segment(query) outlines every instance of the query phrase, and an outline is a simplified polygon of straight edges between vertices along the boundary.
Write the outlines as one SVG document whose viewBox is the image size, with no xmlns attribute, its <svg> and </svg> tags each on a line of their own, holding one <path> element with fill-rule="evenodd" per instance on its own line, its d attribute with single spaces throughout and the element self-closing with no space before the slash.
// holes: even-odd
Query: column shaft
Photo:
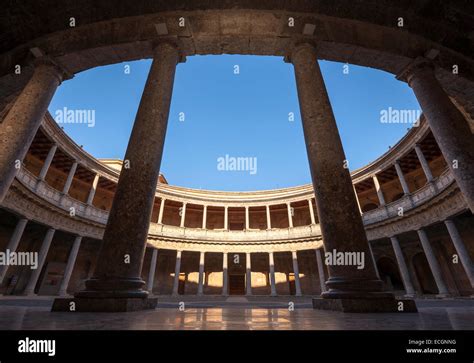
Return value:
<svg viewBox="0 0 474 363">
<path fill-rule="evenodd" d="M 301 296 L 302 294 L 301 286 L 300 282 L 299 273 L 299 269 L 297 257 L 297 253 L 296 251 L 292 251 L 292 257 L 293 269 L 295 281 L 295 286 L 296 296 Z"/>
<path fill-rule="evenodd" d="M 185 225 L 186 209 L 186 205 L 188 204 L 184 203 L 183 203 L 181 211 L 181 216 L 180 227 L 184 227 Z"/>
<path fill-rule="evenodd" d="M 276 285 L 275 273 L 274 262 L 274 257 L 273 252 L 270 252 L 269 255 L 269 260 L 270 278 L 271 292 L 271 296 L 277 296 Z"/>
<path fill-rule="evenodd" d="M 271 229 L 272 228 L 271 224 L 271 220 L 270 207 L 269 205 L 266 205 L 266 213 L 267 225 L 267 229 Z"/>
<path fill-rule="evenodd" d="M 74 162 L 68 174 L 68 176 L 62 192 L 64 194 L 68 194 L 70 188 L 76 171 L 77 169 L 78 163 L 76 162 Z"/>
<path fill-rule="evenodd" d="M 57 150 L 57 144 L 53 144 L 50 149 L 40 171 L 38 178 L 38 180 L 43 181 L 45 178 L 49 169 L 55 154 Z"/>
<path fill-rule="evenodd" d="M 87 200 L 87 205 L 92 205 L 95 195 L 100 177 L 99 174 L 96 174 L 93 181 Z"/>
<path fill-rule="evenodd" d="M 39 252 L 38 260 L 38 264 L 36 269 L 34 269 L 30 277 L 27 285 L 23 293 L 25 295 L 34 295 L 34 290 L 36 286 L 45 261 L 48 253 L 51 242 L 54 236 L 55 230 L 51 228 L 49 228 L 43 240 L 43 242 Z"/>
<path fill-rule="evenodd" d="M 71 250 L 69 255 L 68 260 L 64 274 L 59 291 L 59 296 L 63 296 L 67 295 L 67 290 L 69 283 L 75 264 L 76 259 L 79 251 L 82 239 L 82 236 L 76 236 Z"/>
<path fill-rule="evenodd" d="M 373 253 L 372 247 L 370 241 L 368 243 L 370 254 L 371 259 L 375 268 L 375 271 L 378 279 L 380 279 L 380 275 L 378 269 L 378 267 L 376 263 L 375 257 Z"/>
<path fill-rule="evenodd" d="M 15 229 L 12 235 L 9 240 L 6 250 L 7 250 L 11 252 L 15 252 L 17 249 L 20 241 L 22 237 L 26 226 L 28 221 L 28 219 L 24 218 L 20 218 L 22 219 L 19 219 L 15 227 Z M 8 269 L 8 265 L 0 265 L 0 285 L 2 284 Z"/>
<path fill-rule="evenodd" d="M 207 205 L 204 205 L 203 213 L 202 228 L 202 229 L 206 229 L 207 223 Z"/>
<path fill-rule="evenodd" d="M 250 229 L 249 214 L 249 207 L 247 206 L 245 206 L 245 229 L 248 230 Z"/>
<path fill-rule="evenodd" d="M 316 254 L 317 264 L 319 276 L 320 286 L 321 290 L 321 294 L 326 291 L 325 279 L 325 275 L 323 262 L 321 254 L 320 249 L 316 249 Z"/>
<path fill-rule="evenodd" d="M 385 206 L 386 203 L 385 200 L 380 184 L 376 175 L 373 175 L 372 178 L 373 178 L 373 182 L 375 186 L 376 191 L 380 205 L 381 206 Z"/>
<path fill-rule="evenodd" d="M 405 195 L 411 194 L 407 183 L 400 165 L 399 161 L 397 160 L 394 164 L 395 169 L 401 185 L 403 191 Z"/>
<path fill-rule="evenodd" d="M 160 204 L 159 214 L 157 223 L 160 224 L 162 224 L 164 210 L 166 199 L 162 198 Z"/>
<path fill-rule="evenodd" d="M 205 254 L 204 252 L 200 252 L 199 271 L 198 291 L 197 295 L 203 295 L 204 282 L 204 278 L 205 258 Z"/>
<path fill-rule="evenodd" d="M 315 195 L 318 217 L 322 232 L 326 252 L 357 253 L 368 256 L 370 252 L 365 231 L 354 193 L 352 181 L 349 171 L 346 166 L 346 159 L 336 123 L 320 69 L 317 60 L 315 47 L 309 44 L 302 44 L 295 48 L 290 57 L 294 67 L 306 146 Z M 358 269 L 356 265 L 328 264 L 329 278 L 326 284 L 330 290 L 323 294 L 323 298 L 366 298 L 376 293 L 375 297 L 393 297 L 393 295 L 382 291 L 383 283 L 377 279 L 375 267 L 370 258 L 366 258 L 364 269 Z"/>
<path fill-rule="evenodd" d="M 359 212 L 362 215 L 363 214 L 359 199 L 355 185 L 354 183 L 353 185 L 353 189 L 357 204 Z"/>
<path fill-rule="evenodd" d="M 178 295 L 179 284 L 179 280 L 181 267 L 181 254 L 182 252 L 178 250 L 177 253 L 175 267 L 174 277 L 172 294 L 174 295 Z"/>
<path fill-rule="evenodd" d="M 415 151 L 419 160 L 425 175 L 427 182 L 431 182 L 433 179 L 432 173 L 428 163 L 419 145 L 415 145 Z"/>
<path fill-rule="evenodd" d="M 293 221 L 292 208 L 290 203 L 287 203 L 287 209 L 288 215 L 289 227 L 292 228 L 293 228 Z"/>
<path fill-rule="evenodd" d="M 225 252 L 223 254 L 223 283 L 222 294 L 223 296 L 227 296 L 229 294 L 228 287 L 228 254 L 229 253 Z"/>
<path fill-rule="evenodd" d="M 444 221 L 449 233 L 451 239 L 453 243 L 468 277 L 472 288 L 474 288 L 474 274 L 472 262 L 468 251 L 465 246 L 457 228 L 453 220 L 448 219 Z"/>
<path fill-rule="evenodd" d="M 251 253 L 247 252 L 246 255 L 246 295 L 252 295 L 252 291 L 251 274 Z"/>
<path fill-rule="evenodd" d="M 228 227 L 228 208 L 226 205 L 224 208 L 224 229 L 226 230 L 230 229 Z"/>
<path fill-rule="evenodd" d="M 310 213 L 311 223 L 312 225 L 316 224 L 315 216 L 314 211 L 313 205 L 312 203 L 312 199 L 308 199 L 308 204 Z"/>
<path fill-rule="evenodd" d="M 158 249 L 154 248 L 153 249 L 152 256 L 150 266 L 147 283 L 147 289 L 149 293 L 153 293 L 154 281 L 155 278 L 157 261 Z"/>
<path fill-rule="evenodd" d="M 177 48 L 169 43 L 160 43 L 154 50 L 154 56 L 137 113 L 124 160 L 128 161 L 130 168 L 122 168 L 119 179 L 112 207 L 110 212 L 94 277 L 86 282 L 86 290 L 76 293 L 75 297 L 96 297 L 145 298 L 149 293 L 144 289 L 145 283 L 141 277 L 141 272 L 151 216 L 154 202 L 167 126 L 175 72 L 179 56 Z M 124 256 L 128 256 L 129 263 L 124 263 Z"/>
<path fill-rule="evenodd" d="M 56 90 L 63 78 L 63 73 L 57 66 L 50 62 L 43 62 L 36 65 L 33 75 L 15 101 L 8 113 L 0 124 L 0 202 L 2 202 L 17 172 L 16 164 L 23 160 L 29 148 L 46 112 L 52 98 Z"/>
<path fill-rule="evenodd" d="M 402 76 L 406 76 L 408 83 L 413 90 L 427 120 L 434 137 L 450 169 L 472 212 L 474 212 L 474 137 L 466 119 L 460 111 L 453 103 L 438 81 L 435 76 L 434 70 L 429 63 L 421 61 L 413 64 L 406 70 Z"/>
<path fill-rule="evenodd" d="M 439 291 L 439 295 L 449 295 L 449 292 L 444 282 L 440 266 L 437 260 L 426 233 L 423 229 L 419 229 L 421 230 L 417 230 L 418 235 L 424 251 L 434 278 Z"/>
<path fill-rule="evenodd" d="M 406 264 L 404 256 L 397 237 L 393 236 L 394 237 L 390 237 L 391 242 L 397 261 L 400 272 L 407 296 L 414 296 L 415 292 L 410 276 L 408 268 Z"/>
</svg>

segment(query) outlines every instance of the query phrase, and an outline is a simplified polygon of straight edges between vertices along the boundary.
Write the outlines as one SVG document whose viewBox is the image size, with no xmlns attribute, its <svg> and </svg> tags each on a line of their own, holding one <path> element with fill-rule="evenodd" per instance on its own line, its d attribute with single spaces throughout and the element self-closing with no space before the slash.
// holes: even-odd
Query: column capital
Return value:
<svg viewBox="0 0 474 363">
<path fill-rule="evenodd" d="M 434 69 L 434 65 L 432 61 L 420 56 L 416 58 L 406 66 L 396 75 L 396 79 L 407 82 L 410 87 L 411 87 L 410 83 L 413 76 L 419 74 L 419 72 L 428 70 L 432 72 Z"/>
<path fill-rule="evenodd" d="M 33 60 L 33 64 L 36 69 L 40 67 L 46 67 L 53 71 L 54 76 L 58 79 L 60 85 L 64 80 L 68 80 L 74 78 L 74 74 L 70 72 L 55 60 L 51 56 L 43 55 Z"/>
<path fill-rule="evenodd" d="M 294 62 L 299 60 L 301 58 L 298 58 L 302 51 L 305 51 L 312 55 L 311 58 L 317 59 L 317 48 L 315 44 L 310 42 L 302 42 L 304 43 L 295 44 L 293 48 L 285 55 L 284 60 L 287 63 L 294 63 Z"/>
<path fill-rule="evenodd" d="M 176 63 L 182 63 L 186 62 L 186 57 L 179 47 L 175 42 L 171 40 L 165 40 L 167 41 L 160 40 L 162 41 L 156 42 L 153 46 L 153 57 L 158 57 L 161 53 L 166 52 L 176 52 L 177 59 Z"/>
</svg>

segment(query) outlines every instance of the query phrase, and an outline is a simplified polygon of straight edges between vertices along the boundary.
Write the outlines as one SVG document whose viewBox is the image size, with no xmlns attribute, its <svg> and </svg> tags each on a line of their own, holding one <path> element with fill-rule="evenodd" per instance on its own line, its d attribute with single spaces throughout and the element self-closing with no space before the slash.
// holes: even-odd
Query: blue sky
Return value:
<svg viewBox="0 0 474 363">
<path fill-rule="evenodd" d="M 221 190 L 260 190 L 300 185 L 311 182 L 300 116 L 293 67 L 277 57 L 223 55 L 188 57 L 187 62 L 178 64 L 161 170 L 170 184 L 194 188 Z M 321 67 L 351 170 L 362 166 L 376 158 L 397 142 L 407 131 L 408 124 L 385 124 L 380 122 L 380 112 L 384 109 L 420 109 L 411 89 L 404 83 L 397 81 L 392 74 L 349 64 L 349 73 L 344 75 L 342 63 L 320 61 Z M 151 61 L 144 60 L 96 68 L 79 74 L 71 80 L 64 82 L 57 91 L 49 108 L 54 118 L 56 110 L 61 108 L 95 110 L 95 127 L 89 127 L 84 124 L 62 124 L 66 132 L 89 153 L 99 158 L 123 158 Z M 258 172 L 218 170 L 218 157 L 256 157 Z M 288 120 L 291 112 L 296 116 L 293 122 Z M 180 113 L 184 113 L 184 121 L 179 121 Z M 239 68 L 239 74 L 234 74 L 236 64 Z"/>
</svg>

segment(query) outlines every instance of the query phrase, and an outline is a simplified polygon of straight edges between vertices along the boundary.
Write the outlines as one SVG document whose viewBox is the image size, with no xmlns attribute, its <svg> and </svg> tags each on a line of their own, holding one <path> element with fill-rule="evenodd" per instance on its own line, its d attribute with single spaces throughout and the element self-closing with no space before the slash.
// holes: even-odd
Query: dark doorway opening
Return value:
<svg viewBox="0 0 474 363">
<path fill-rule="evenodd" d="M 244 274 L 240 274 L 238 275 L 229 275 L 229 294 L 232 295 L 245 295 L 245 276 Z"/>
</svg>

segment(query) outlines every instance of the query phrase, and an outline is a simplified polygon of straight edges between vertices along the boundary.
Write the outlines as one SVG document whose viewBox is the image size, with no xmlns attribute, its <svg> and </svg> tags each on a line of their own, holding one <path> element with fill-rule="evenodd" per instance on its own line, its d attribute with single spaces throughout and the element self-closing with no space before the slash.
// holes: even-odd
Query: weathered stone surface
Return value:
<svg viewBox="0 0 474 363">
<path fill-rule="evenodd" d="M 149 309 L 153 309 L 157 308 L 158 298 L 55 298 L 51 311 L 58 312 L 125 312 L 145 310 Z M 70 310 L 72 305 L 74 306 L 74 311 Z"/>
</svg>

